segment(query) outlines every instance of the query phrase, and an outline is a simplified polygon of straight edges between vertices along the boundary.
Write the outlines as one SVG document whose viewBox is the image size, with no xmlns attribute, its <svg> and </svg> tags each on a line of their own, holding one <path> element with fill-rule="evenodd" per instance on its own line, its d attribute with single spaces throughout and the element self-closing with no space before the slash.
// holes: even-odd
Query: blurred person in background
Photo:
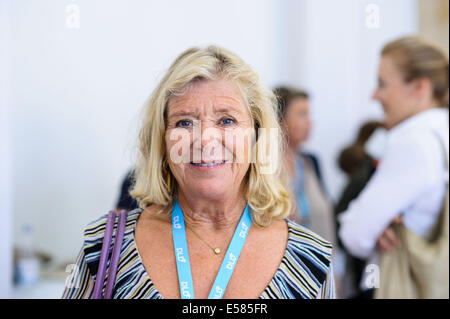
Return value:
<svg viewBox="0 0 450 319">
<path fill-rule="evenodd" d="M 374 168 L 378 164 L 378 159 L 368 152 L 366 148 L 366 144 L 376 131 L 384 128 L 384 123 L 377 121 L 368 121 L 362 125 L 358 132 L 356 140 L 350 145 L 344 148 L 340 153 L 338 157 L 338 164 L 340 169 L 350 178 L 356 175 L 361 169 L 361 168 L 366 166 Z"/>
<path fill-rule="evenodd" d="M 376 170 L 379 160 L 377 151 L 371 151 L 370 146 L 374 143 L 380 144 L 380 141 L 371 142 L 377 137 L 376 132 L 384 131 L 384 123 L 377 121 L 368 121 L 362 125 L 358 132 L 356 139 L 353 143 L 343 149 L 338 156 L 338 163 L 339 167 L 347 176 L 348 180 L 347 184 L 343 190 L 335 207 L 335 212 L 336 216 L 347 209 L 350 202 L 356 198 L 364 188 Z M 362 292 L 359 292 L 359 285 L 366 261 L 353 256 L 347 251 L 338 237 L 338 244 L 340 249 L 345 255 L 345 274 L 343 280 L 344 285 L 342 293 L 344 298 L 349 297 L 356 298 L 360 296 Z M 339 232 L 339 224 L 337 221 L 336 228 Z M 381 147 L 377 145 L 377 148 Z"/>
<path fill-rule="evenodd" d="M 407 253 L 413 251 L 414 247 L 408 246 L 400 238 L 401 234 L 414 234 L 417 240 L 427 241 L 435 228 L 443 228 L 443 244 L 447 246 L 442 265 L 435 270 L 440 273 L 429 279 L 433 284 L 438 297 L 448 298 L 448 222 L 440 223 L 440 216 L 448 216 L 448 205 L 443 206 L 444 198 L 448 199 L 448 171 L 445 160 L 448 155 L 449 131 L 448 97 L 449 66 L 447 57 L 436 47 L 417 37 L 404 37 L 391 42 L 382 49 L 378 73 L 378 85 L 372 98 L 379 101 L 384 111 L 384 123 L 388 131 L 386 150 L 375 172 L 365 188 L 340 217 L 340 239 L 350 253 L 359 258 L 368 258 L 370 264 L 376 265 L 382 262 L 379 270 L 382 278 L 394 270 L 394 263 L 390 269 L 383 269 L 383 261 L 402 252 Z M 386 298 L 378 293 L 390 285 L 386 280 L 377 287 L 363 278 L 361 283 L 363 289 L 371 289 L 377 298 Z M 419 286 L 415 285 L 415 292 L 397 295 L 396 298 L 421 297 Z M 393 281 L 410 275 L 414 265 L 410 263 L 411 268 L 393 277 Z M 414 275 L 420 276 L 428 269 L 423 269 Z M 397 285 L 396 289 L 408 289 Z M 423 281 L 422 286 L 430 283 Z M 437 267 L 431 262 L 430 267 Z M 402 232 L 395 231 L 400 228 Z"/>
<path fill-rule="evenodd" d="M 124 209 L 128 211 L 131 211 L 139 207 L 137 200 L 132 197 L 129 193 L 133 186 L 134 180 L 134 170 L 130 169 L 125 176 L 122 181 L 120 191 L 119 198 L 117 199 L 116 208 L 117 211 Z"/>
<path fill-rule="evenodd" d="M 280 123 L 285 138 L 284 167 L 284 176 L 291 191 L 293 202 L 293 208 L 289 218 L 306 227 L 309 228 L 334 244 L 336 244 L 336 236 L 334 215 L 331 202 L 328 197 L 325 189 L 318 158 L 313 154 L 302 151 L 302 146 L 309 138 L 311 127 L 309 96 L 306 92 L 292 88 L 284 87 L 276 87 L 274 92 L 278 99 L 278 103 Z"/>
<path fill-rule="evenodd" d="M 307 92 L 293 88 L 285 87 L 276 87 L 274 92 L 278 100 L 278 112 L 285 143 L 282 167 L 282 177 L 291 194 L 292 208 L 289 218 L 310 229 L 332 243 L 335 248 L 333 252 L 334 274 L 337 299 L 341 297 L 341 277 L 343 276 L 342 257 L 338 249 L 335 217 L 333 210 L 333 205 L 327 194 L 322 176 L 320 163 L 316 155 L 303 151 L 302 146 L 309 138 L 311 127 L 309 96 Z"/>
</svg>

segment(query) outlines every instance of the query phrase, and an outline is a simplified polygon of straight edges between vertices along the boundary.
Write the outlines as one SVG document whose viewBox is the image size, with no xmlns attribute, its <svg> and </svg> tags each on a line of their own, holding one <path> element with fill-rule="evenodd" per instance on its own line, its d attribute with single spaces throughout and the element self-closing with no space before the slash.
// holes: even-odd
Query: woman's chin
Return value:
<svg viewBox="0 0 450 319">
<path fill-rule="evenodd" d="M 187 194 L 197 197 L 201 197 L 203 199 L 208 199 L 206 198 L 215 199 L 220 198 L 224 196 L 228 193 L 226 189 L 230 190 L 230 185 L 223 184 L 223 180 L 218 182 L 210 181 L 195 181 L 189 185 L 187 185 L 183 191 Z"/>
</svg>

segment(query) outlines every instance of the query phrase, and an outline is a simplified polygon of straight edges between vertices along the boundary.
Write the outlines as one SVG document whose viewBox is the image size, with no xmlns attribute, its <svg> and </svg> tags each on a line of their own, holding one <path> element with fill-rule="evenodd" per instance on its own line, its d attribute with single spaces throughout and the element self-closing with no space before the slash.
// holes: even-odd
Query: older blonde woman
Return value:
<svg viewBox="0 0 450 319">
<path fill-rule="evenodd" d="M 123 243 L 121 248 L 117 275 L 112 298 L 334 298 L 333 274 L 330 260 L 331 244 L 286 218 L 290 211 L 290 198 L 279 178 L 279 160 L 275 157 L 280 154 L 281 136 L 270 134 L 279 130 L 276 113 L 276 101 L 272 93 L 261 84 L 257 75 L 240 58 L 228 51 L 217 47 L 188 49 L 177 58 L 151 96 L 144 109 L 143 122 L 139 137 L 139 154 L 134 186 L 130 193 L 138 202 L 141 207 L 128 213 Z M 106 221 L 104 216 L 89 224 L 85 231 L 84 244 L 78 257 L 76 275 L 71 286 L 66 288 L 63 298 L 92 298 Z"/>
</svg>

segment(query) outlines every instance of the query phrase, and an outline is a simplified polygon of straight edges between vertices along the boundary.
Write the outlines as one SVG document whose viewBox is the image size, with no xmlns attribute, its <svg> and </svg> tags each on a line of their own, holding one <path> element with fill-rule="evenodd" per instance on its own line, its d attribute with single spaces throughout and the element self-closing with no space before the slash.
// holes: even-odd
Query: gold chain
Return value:
<svg viewBox="0 0 450 319">
<path fill-rule="evenodd" d="M 217 255 L 219 255 L 221 252 L 221 248 L 219 247 L 214 247 L 212 246 L 205 240 L 196 232 L 190 227 L 186 224 L 185 224 L 187 229 L 188 227 L 194 234 L 195 235 L 202 241 Z"/>
<path fill-rule="evenodd" d="M 187 229 L 188 228 L 202 241 L 217 255 L 221 253 L 221 249 L 218 247 L 215 248 L 213 247 L 197 233 L 190 227 L 186 224 Z"/>
</svg>

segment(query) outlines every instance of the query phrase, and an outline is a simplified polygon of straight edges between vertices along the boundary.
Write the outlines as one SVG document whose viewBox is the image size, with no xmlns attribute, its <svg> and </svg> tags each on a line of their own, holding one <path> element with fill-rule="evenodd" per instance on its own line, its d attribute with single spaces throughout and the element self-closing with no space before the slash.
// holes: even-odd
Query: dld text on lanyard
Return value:
<svg viewBox="0 0 450 319">
<path fill-rule="evenodd" d="M 178 276 L 179 280 L 180 294 L 182 299 L 193 299 L 194 295 L 193 284 L 189 258 L 183 214 L 180 205 L 176 199 L 172 211 L 172 229 Z M 209 295 L 207 299 L 221 299 L 225 291 L 243 247 L 251 225 L 251 217 L 249 211 L 248 204 L 246 207 L 233 236 L 230 244 L 216 278 Z"/>
</svg>

